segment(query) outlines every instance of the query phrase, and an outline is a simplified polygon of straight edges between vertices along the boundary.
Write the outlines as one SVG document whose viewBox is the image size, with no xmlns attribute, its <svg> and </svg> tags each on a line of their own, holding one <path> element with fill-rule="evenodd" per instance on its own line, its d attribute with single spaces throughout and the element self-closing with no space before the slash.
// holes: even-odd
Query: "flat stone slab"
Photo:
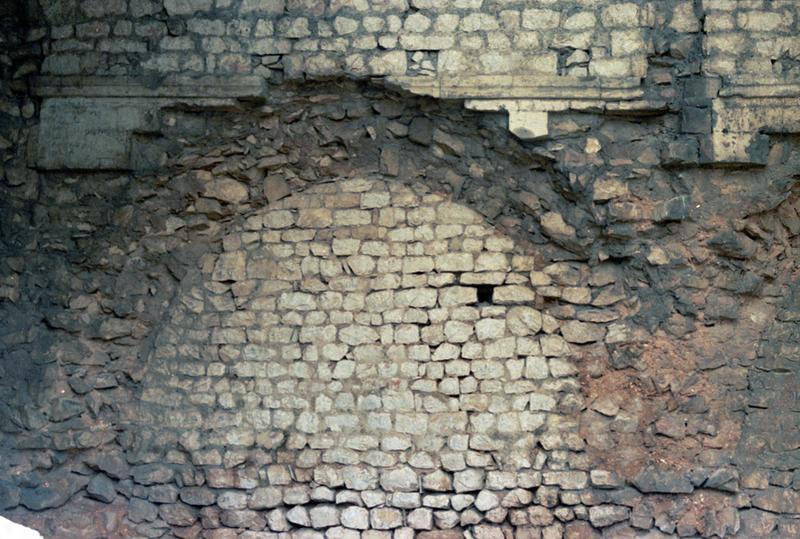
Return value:
<svg viewBox="0 0 800 539">
<path fill-rule="evenodd" d="M 132 170 L 137 168 L 132 152 L 134 133 L 159 133 L 159 110 L 170 107 L 201 108 L 212 110 L 235 110 L 242 104 L 235 98 L 151 97 L 96 97 L 56 96 L 44 98 L 40 119 L 36 152 L 36 167 L 47 170 Z"/>
<path fill-rule="evenodd" d="M 64 169 L 99 170 L 130 169 L 131 134 L 135 131 L 154 131 L 157 127 L 157 111 L 160 101 L 151 99 L 99 98 L 70 97 L 45 99 L 41 112 L 36 163 L 39 168 L 53 170 Z"/>
</svg>

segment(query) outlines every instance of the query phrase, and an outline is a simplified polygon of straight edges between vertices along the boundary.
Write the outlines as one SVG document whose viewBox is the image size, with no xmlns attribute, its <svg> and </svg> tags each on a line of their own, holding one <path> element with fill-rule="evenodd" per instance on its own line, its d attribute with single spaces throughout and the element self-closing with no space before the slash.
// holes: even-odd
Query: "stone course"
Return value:
<svg viewBox="0 0 800 539">
<path fill-rule="evenodd" d="M 83 2 L 78 9 L 56 10 L 56 2 L 44 1 L 46 18 L 55 41 L 43 67 L 44 73 L 57 75 L 167 73 L 179 71 L 215 73 L 301 76 L 305 74 L 316 76 L 337 74 L 406 76 L 413 73 L 428 76 L 487 74 L 594 76 L 616 78 L 644 76 L 647 52 L 653 48 L 648 28 L 654 25 L 659 9 L 656 2 L 618 4 L 610 0 L 595 1 L 572 13 L 564 9 L 570 2 L 548 2 L 539 7 L 513 2 L 410 2 L 403 0 L 368 2 L 231 1 L 212 4 L 211 0 L 176 0 L 137 2 Z M 749 28 L 762 23 L 753 15 L 743 23 Z M 558 49 L 577 51 L 567 57 L 559 57 Z M 683 31 L 689 29 L 685 23 L 675 28 Z"/>
</svg>

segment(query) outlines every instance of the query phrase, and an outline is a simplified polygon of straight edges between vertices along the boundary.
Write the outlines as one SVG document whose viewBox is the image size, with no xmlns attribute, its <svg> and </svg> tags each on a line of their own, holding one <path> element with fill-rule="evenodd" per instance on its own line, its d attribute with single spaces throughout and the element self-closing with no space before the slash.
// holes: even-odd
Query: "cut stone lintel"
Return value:
<svg viewBox="0 0 800 539">
<path fill-rule="evenodd" d="M 509 121 L 509 130 L 520 139 L 527 140 L 534 140 L 543 138 L 548 135 L 548 113 L 553 112 L 573 111 L 593 112 L 614 111 L 615 113 L 634 112 L 641 114 L 664 111 L 668 105 L 664 102 L 656 102 L 645 100 L 619 101 L 619 102 L 596 99 L 466 99 L 465 104 L 466 109 L 481 111 L 504 111 L 508 113 Z"/>
<path fill-rule="evenodd" d="M 760 75 L 736 75 L 726 77 L 726 83 L 720 88 L 719 95 L 722 97 L 793 97 L 798 98 L 800 95 L 800 82 L 789 80 L 779 77 L 771 77 L 759 74 Z"/>
<path fill-rule="evenodd" d="M 40 116 L 40 124 L 35 151 L 37 168 L 49 170 L 130 170 L 134 168 L 131 156 L 132 140 L 135 133 L 157 133 L 159 129 L 159 110 L 169 107 L 199 107 L 211 110 L 233 110 L 236 106 L 236 100 L 217 98 L 198 98 L 100 97 L 52 97 L 44 99 Z"/>
<path fill-rule="evenodd" d="M 465 101 L 465 107 L 472 110 L 483 111 L 507 111 L 509 120 L 509 130 L 516 136 L 524 140 L 533 140 L 546 137 L 548 133 L 548 113 L 546 108 L 539 109 L 538 102 L 527 100 L 475 100 L 471 99 Z"/>
<path fill-rule="evenodd" d="M 36 166 L 43 169 L 130 170 L 134 168 L 131 152 L 133 133 L 154 133 L 159 130 L 158 119 L 160 110 L 166 107 L 200 108 L 212 110 L 235 110 L 240 102 L 263 99 L 267 90 L 262 77 L 253 76 L 218 77 L 214 76 L 192 77 L 172 75 L 151 83 L 128 77 L 39 77 L 34 81 L 33 94 L 43 98 L 36 150 Z"/>
<path fill-rule="evenodd" d="M 97 170 L 128 169 L 130 160 L 130 138 L 134 131 L 153 131 L 158 127 L 155 113 L 161 102 L 153 99 L 142 100 L 121 98 L 72 97 L 68 98 L 52 98 L 44 100 L 41 112 L 36 164 L 42 169 L 92 169 Z"/>
<path fill-rule="evenodd" d="M 769 150 L 769 136 L 759 133 L 738 133 L 715 131 L 706 139 L 702 141 L 702 164 L 717 165 L 748 166 L 766 166 Z"/>
<path fill-rule="evenodd" d="M 252 76 L 218 77 L 214 76 L 193 77 L 174 75 L 150 84 L 144 83 L 141 78 L 111 76 L 77 77 L 70 76 L 54 77 L 38 77 L 34 82 L 32 90 L 33 94 L 42 97 L 142 97 L 153 98 L 164 97 L 168 98 L 177 97 L 256 99 L 263 98 L 266 93 L 265 81 L 262 77 Z"/>
<path fill-rule="evenodd" d="M 644 93 L 640 80 L 632 78 L 620 80 L 597 80 L 563 76 L 543 75 L 537 77 L 505 75 L 470 75 L 462 76 L 422 77 L 418 76 L 393 76 L 388 79 L 391 84 L 416 94 L 440 98 L 457 99 L 482 98 L 493 99 L 500 98 L 575 99 L 624 100 L 641 99 Z"/>
<path fill-rule="evenodd" d="M 800 133 L 800 97 L 771 97 L 749 98 L 715 98 L 712 103 L 713 127 L 709 140 L 704 143 L 705 164 L 722 164 L 744 166 L 751 165 L 762 166 L 767 164 L 769 149 L 769 134 L 783 134 Z"/>
</svg>

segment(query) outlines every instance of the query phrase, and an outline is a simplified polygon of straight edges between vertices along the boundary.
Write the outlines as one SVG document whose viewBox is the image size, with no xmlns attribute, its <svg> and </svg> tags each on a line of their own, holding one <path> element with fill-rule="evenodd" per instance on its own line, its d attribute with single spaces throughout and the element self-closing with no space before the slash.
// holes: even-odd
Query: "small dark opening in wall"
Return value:
<svg viewBox="0 0 800 539">
<path fill-rule="evenodd" d="M 490 285 L 478 285 L 477 288 L 478 305 L 491 305 L 493 301 L 493 294 L 494 286 Z"/>
</svg>

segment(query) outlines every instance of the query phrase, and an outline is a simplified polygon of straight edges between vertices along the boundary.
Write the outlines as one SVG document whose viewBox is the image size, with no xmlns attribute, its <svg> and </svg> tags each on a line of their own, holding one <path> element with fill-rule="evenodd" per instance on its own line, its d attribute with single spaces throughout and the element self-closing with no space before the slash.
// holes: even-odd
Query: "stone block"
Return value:
<svg viewBox="0 0 800 539">
<path fill-rule="evenodd" d="M 630 509 L 626 507 L 613 505 L 599 505 L 589 508 L 589 518 L 592 525 L 598 528 L 608 527 L 614 524 L 628 519 L 630 515 Z"/>
<path fill-rule="evenodd" d="M 549 132 L 548 127 L 548 112 L 509 110 L 509 130 L 515 135 L 523 140 L 535 140 L 543 138 L 547 136 Z"/>
<path fill-rule="evenodd" d="M 169 16 L 192 15 L 196 13 L 208 11 L 212 8 L 213 0 L 164 0 L 164 6 Z"/>
<path fill-rule="evenodd" d="M 361 530 L 365 530 L 369 528 L 369 511 L 361 507 L 351 506 L 342 510 L 341 517 L 341 524 L 347 528 Z"/>
<path fill-rule="evenodd" d="M 472 492 L 480 491 L 484 485 L 485 473 L 481 470 L 471 468 L 466 470 L 457 472 L 454 475 L 454 488 L 457 493 Z"/>
<path fill-rule="evenodd" d="M 37 147 L 37 165 L 42 168 L 55 170 L 60 169 L 102 170 L 131 169 L 131 138 L 133 131 L 154 131 L 157 127 L 155 109 L 158 104 L 152 100 L 140 99 L 100 98 L 51 98 L 45 100 L 41 109 L 39 136 Z"/>
<path fill-rule="evenodd" d="M 403 526 L 403 515 L 400 510 L 386 507 L 381 507 L 370 510 L 370 523 L 372 528 L 376 530 L 389 530 Z"/>
<path fill-rule="evenodd" d="M 561 15 L 559 11 L 547 9 L 525 9 L 522 13 L 522 27 L 526 29 L 537 30 L 550 30 L 558 28 L 561 20 Z"/>
<path fill-rule="evenodd" d="M 711 132 L 711 111 L 709 108 L 685 107 L 681 111 L 681 130 L 686 133 L 695 134 L 706 134 Z"/>
</svg>

